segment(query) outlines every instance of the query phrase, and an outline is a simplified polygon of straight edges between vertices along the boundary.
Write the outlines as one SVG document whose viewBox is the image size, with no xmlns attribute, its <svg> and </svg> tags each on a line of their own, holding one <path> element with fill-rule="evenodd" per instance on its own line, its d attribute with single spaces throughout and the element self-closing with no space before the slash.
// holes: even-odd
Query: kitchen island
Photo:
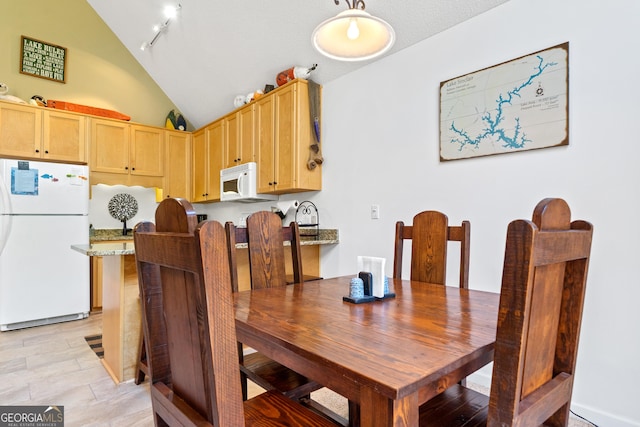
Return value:
<svg viewBox="0 0 640 427">
<path fill-rule="evenodd" d="M 125 280 L 125 257 L 135 255 L 133 240 L 126 242 L 106 242 L 92 243 L 88 245 L 71 245 L 72 249 L 98 260 L 100 280 L 102 292 L 102 343 L 104 350 L 103 364 L 115 382 L 119 383 L 133 378 L 135 374 L 136 363 L 138 355 L 141 330 L 141 313 L 137 280 Z"/>
<path fill-rule="evenodd" d="M 103 317 L 103 343 L 104 353 L 103 364 L 116 383 L 134 379 L 138 360 L 141 331 L 141 313 L 138 286 L 134 260 L 135 250 L 132 235 L 123 235 L 121 230 L 92 230 L 89 245 L 71 245 L 72 249 L 93 258 L 92 286 L 94 294 L 98 292 L 102 296 L 101 301 Z M 302 262 L 305 275 L 320 275 L 319 266 L 320 246 L 338 244 L 338 229 L 319 229 L 317 235 L 301 237 Z M 246 290 L 250 288 L 247 244 L 237 244 L 238 251 L 237 255 L 239 283 L 239 290 Z M 286 258 L 288 272 L 292 271 L 290 256 Z"/>
</svg>

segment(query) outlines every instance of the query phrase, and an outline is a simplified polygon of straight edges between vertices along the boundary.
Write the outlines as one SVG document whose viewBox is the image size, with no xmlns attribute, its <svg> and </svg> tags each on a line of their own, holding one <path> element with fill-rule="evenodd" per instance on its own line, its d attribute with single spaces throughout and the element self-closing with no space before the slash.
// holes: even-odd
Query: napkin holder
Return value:
<svg viewBox="0 0 640 427">
<path fill-rule="evenodd" d="M 378 299 L 384 299 L 394 297 L 395 295 L 388 292 L 388 283 L 385 288 L 385 280 L 387 280 L 385 274 L 385 258 L 362 256 L 358 256 L 357 259 L 358 271 L 371 273 L 372 277 L 370 291 L 371 289 L 370 296 L 371 295 Z"/>
<path fill-rule="evenodd" d="M 396 297 L 395 293 L 390 292 L 389 287 L 388 277 L 383 277 L 383 297 L 377 297 L 373 295 L 373 275 L 369 272 L 359 272 L 358 277 L 351 279 L 349 296 L 343 296 L 343 301 L 344 301 L 356 304 L 392 298 Z"/>
</svg>

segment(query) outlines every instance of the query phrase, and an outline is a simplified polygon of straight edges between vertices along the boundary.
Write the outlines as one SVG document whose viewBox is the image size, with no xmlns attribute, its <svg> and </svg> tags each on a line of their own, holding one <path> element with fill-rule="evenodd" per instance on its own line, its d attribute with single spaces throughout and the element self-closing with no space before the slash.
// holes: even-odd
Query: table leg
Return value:
<svg viewBox="0 0 640 427">
<path fill-rule="evenodd" d="M 418 425 L 419 421 L 419 406 L 417 393 L 412 394 L 403 398 L 396 400 L 392 400 L 375 392 L 374 390 L 368 387 L 361 387 L 360 417 L 361 425 L 366 426 L 374 426 L 413 427 Z"/>
<path fill-rule="evenodd" d="M 360 427 L 360 406 L 356 403 L 350 400 L 348 402 L 348 427 Z"/>
</svg>

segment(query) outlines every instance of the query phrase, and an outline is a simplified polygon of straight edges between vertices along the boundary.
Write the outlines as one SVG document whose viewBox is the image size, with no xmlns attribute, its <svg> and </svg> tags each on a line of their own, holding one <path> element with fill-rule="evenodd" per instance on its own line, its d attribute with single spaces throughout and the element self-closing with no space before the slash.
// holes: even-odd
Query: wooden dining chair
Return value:
<svg viewBox="0 0 640 427">
<path fill-rule="evenodd" d="M 139 229 L 141 231 L 172 231 L 184 233 L 193 233 L 198 223 L 196 213 L 192 206 L 184 199 L 174 198 L 163 205 L 163 209 L 157 209 L 155 215 L 155 224 L 148 222 L 143 223 Z M 135 384 L 141 384 L 149 374 L 148 369 L 146 345 L 143 332 L 141 333 L 139 342 L 138 355 L 139 353 L 136 371 Z M 148 227 L 153 226 L 153 230 Z"/>
<path fill-rule="evenodd" d="M 167 199 L 167 201 L 161 208 L 156 210 L 155 219 L 155 224 L 147 222 L 139 229 L 142 231 L 173 231 L 179 233 L 192 233 L 196 228 L 198 221 L 195 210 L 187 200 L 178 198 Z M 142 384 L 145 377 L 149 375 L 149 369 L 147 365 L 147 348 L 144 341 L 144 334 L 141 333 L 138 348 L 138 361 L 136 365 L 136 376 L 134 380 L 135 384 Z M 153 230 L 147 228 L 153 225 Z"/>
<path fill-rule="evenodd" d="M 534 208 L 533 221 L 517 220 L 510 223 L 507 232 L 493 371 L 489 397 L 457 384 L 420 407 L 420 426 L 540 426 L 567 426 L 568 422 L 593 229 L 590 223 L 583 221 L 571 221 L 569 207 L 563 199 L 544 199 Z"/>
<path fill-rule="evenodd" d="M 283 227 L 279 215 L 269 211 L 260 211 L 250 215 L 247 219 L 247 228 L 235 227 L 231 221 L 225 224 L 227 237 L 231 283 L 233 293 L 238 291 L 237 243 L 246 243 L 249 258 L 251 290 L 283 286 L 290 284 L 285 273 L 285 250 L 284 242 L 288 242 L 291 253 L 294 283 L 302 283 L 303 275 L 298 223 L 293 222 L 288 226 Z M 243 396 L 247 398 L 247 378 L 266 390 L 274 389 L 279 391 L 289 398 L 296 399 L 325 416 L 341 424 L 346 424 L 347 420 L 310 398 L 310 393 L 324 386 L 303 376 L 258 352 L 244 353 L 242 344 L 238 342 L 238 348 Z"/>
<path fill-rule="evenodd" d="M 143 326 L 148 348 L 148 367 L 151 379 L 151 397 L 155 426 L 334 426 L 331 422 L 298 403 L 275 391 L 268 391 L 243 402 L 238 369 L 234 311 L 228 264 L 226 236 L 223 227 L 215 221 L 206 221 L 199 224 L 194 232 L 154 231 L 155 225 L 143 222 L 136 227 L 134 234 L 140 291 L 142 299 Z M 174 200 L 168 198 L 159 205 L 158 210 L 173 215 Z M 185 200 L 183 206 L 191 208 Z"/>
<path fill-rule="evenodd" d="M 414 216 L 412 225 L 408 226 L 399 220 L 396 225 L 393 277 L 400 279 L 402 275 L 402 265 L 405 240 L 411 240 L 411 268 L 410 279 L 419 281 L 446 285 L 447 248 L 449 240 L 460 242 L 460 261 L 459 282 L 460 288 L 468 288 L 469 272 L 470 238 L 470 221 L 463 221 L 460 226 L 449 226 L 447 215 L 437 211 L 423 211 Z"/>
</svg>

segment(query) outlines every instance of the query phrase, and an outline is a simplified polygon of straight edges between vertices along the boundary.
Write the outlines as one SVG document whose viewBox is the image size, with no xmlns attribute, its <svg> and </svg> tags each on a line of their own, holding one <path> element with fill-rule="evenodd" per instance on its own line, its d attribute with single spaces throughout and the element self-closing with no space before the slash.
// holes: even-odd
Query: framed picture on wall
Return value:
<svg viewBox="0 0 640 427">
<path fill-rule="evenodd" d="M 67 49 L 63 47 L 51 44 L 25 36 L 21 36 L 21 48 L 20 73 L 29 75 L 62 83 L 66 83 L 66 67 Z"/>
<path fill-rule="evenodd" d="M 440 160 L 445 161 L 566 145 L 569 141 L 568 104 L 568 60 L 569 44 L 566 42 L 513 60 L 445 81 L 440 84 Z"/>
</svg>

